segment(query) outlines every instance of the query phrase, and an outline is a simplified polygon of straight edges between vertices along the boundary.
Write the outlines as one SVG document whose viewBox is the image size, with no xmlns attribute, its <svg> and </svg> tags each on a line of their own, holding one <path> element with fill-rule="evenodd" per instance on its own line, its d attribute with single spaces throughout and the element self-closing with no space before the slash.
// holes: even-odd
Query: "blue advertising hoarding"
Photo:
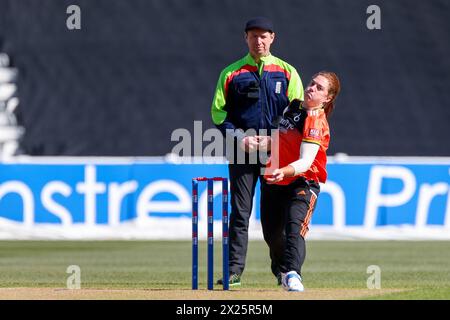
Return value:
<svg viewBox="0 0 450 320">
<path fill-rule="evenodd" d="M 137 227 L 143 222 L 167 220 L 169 226 L 180 219 L 189 219 L 191 215 L 191 181 L 194 176 L 228 176 L 227 166 L 223 164 L 177 164 L 134 161 L 123 163 L 110 163 L 102 161 L 76 163 L 13 163 L 0 165 L 0 229 L 11 226 L 33 228 L 48 226 L 61 229 L 63 234 L 66 227 L 75 226 L 88 228 L 97 226 L 112 227 L 132 222 Z M 365 162 L 329 163 L 328 168 L 329 176 L 326 184 L 322 185 L 317 207 L 312 218 L 311 227 L 326 227 L 338 229 L 357 227 L 372 231 L 385 226 L 408 226 L 416 228 L 436 227 L 450 232 L 450 162 L 436 163 L 407 163 L 387 162 Z M 215 219 L 220 221 L 220 183 L 216 183 Z M 253 220 L 259 221 L 259 186 L 256 196 Z M 206 200 L 204 194 L 206 186 L 201 184 L 199 190 L 201 206 Z M 185 224 L 183 228 L 189 228 L 189 224 Z"/>
</svg>

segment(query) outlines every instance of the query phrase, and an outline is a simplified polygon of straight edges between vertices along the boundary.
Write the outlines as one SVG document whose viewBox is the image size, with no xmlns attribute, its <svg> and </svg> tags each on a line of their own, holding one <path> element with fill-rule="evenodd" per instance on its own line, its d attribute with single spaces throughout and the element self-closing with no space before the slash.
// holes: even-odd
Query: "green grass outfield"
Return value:
<svg viewBox="0 0 450 320">
<path fill-rule="evenodd" d="M 0 288 L 32 287 L 37 288 L 65 288 L 68 275 L 65 271 L 69 265 L 78 265 L 81 269 L 82 288 L 129 289 L 189 289 L 191 285 L 191 241 L 0 241 Z M 308 241 L 307 246 L 307 256 L 303 269 L 304 284 L 307 290 L 314 288 L 367 289 L 367 266 L 376 265 L 381 269 L 381 289 L 404 289 L 403 291 L 372 297 L 378 299 L 450 299 L 450 241 Z M 270 272 L 267 245 L 261 241 L 250 241 L 249 246 L 247 265 L 242 281 L 242 288 L 264 290 L 277 288 L 275 279 Z M 199 288 L 206 288 L 206 243 L 200 242 Z M 221 277 L 221 242 L 215 242 L 215 279 Z"/>
</svg>

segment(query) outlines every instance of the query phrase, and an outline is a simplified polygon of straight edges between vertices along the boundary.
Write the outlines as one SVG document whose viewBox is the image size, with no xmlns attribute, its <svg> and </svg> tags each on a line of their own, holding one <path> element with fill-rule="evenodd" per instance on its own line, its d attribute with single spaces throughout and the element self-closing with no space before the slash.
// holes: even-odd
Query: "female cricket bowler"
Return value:
<svg viewBox="0 0 450 320">
<path fill-rule="evenodd" d="M 304 101 L 293 100 L 285 110 L 278 128 L 278 134 L 273 139 L 271 145 L 271 155 L 264 174 L 265 180 L 262 185 L 261 204 L 261 219 L 264 238 L 269 247 L 273 266 L 278 266 L 281 272 L 283 288 L 289 291 L 304 291 L 301 275 L 301 270 L 306 254 L 305 238 L 317 200 L 320 189 L 319 183 L 324 183 L 327 177 L 326 164 L 327 160 L 326 151 L 329 145 L 330 137 L 330 131 L 327 119 L 334 107 L 335 100 L 340 90 L 340 82 L 335 73 L 322 71 L 314 76 L 305 91 Z"/>
</svg>

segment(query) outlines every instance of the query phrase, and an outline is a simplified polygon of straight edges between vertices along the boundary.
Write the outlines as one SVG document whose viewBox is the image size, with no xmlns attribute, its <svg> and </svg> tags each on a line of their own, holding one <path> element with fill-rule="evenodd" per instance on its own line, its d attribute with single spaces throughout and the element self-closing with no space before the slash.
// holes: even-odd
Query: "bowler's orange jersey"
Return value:
<svg viewBox="0 0 450 320">
<path fill-rule="evenodd" d="M 306 180 L 311 180 L 324 183 L 327 178 L 326 164 L 327 160 L 326 150 L 328 149 L 330 138 L 330 134 L 329 127 L 325 112 L 321 109 L 310 111 L 301 108 L 299 100 L 294 100 L 289 106 L 279 124 L 279 134 L 273 138 L 271 149 L 271 156 L 267 165 L 266 174 L 271 172 L 275 169 L 284 167 L 297 160 L 300 159 L 300 146 L 302 142 L 319 144 L 319 150 L 311 166 L 306 172 L 294 177 L 285 178 L 276 184 L 285 185 L 290 184 L 300 176 L 306 177 Z"/>
</svg>

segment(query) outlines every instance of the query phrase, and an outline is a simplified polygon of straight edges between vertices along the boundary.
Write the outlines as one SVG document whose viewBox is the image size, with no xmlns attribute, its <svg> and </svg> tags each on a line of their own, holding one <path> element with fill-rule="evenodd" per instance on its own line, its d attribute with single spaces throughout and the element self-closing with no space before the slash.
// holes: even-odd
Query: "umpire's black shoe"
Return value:
<svg viewBox="0 0 450 320">
<path fill-rule="evenodd" d="M 229 280 L 229 285 L 230 287 L 239 286 L 241 285 L 241 275 L 239 274 L 234 273 L 230 273 Z M 218 286 L 219 285 L 223 285 L 223 280 L 222 278 L 217 281 Z"/>
<path fill-rule="evenodd" d="M 279 273 L 276 275 L 277 280 L 277 284 L 279 287 L 282 283 L 282 277 L 281 273 Z"/>
</svg>

